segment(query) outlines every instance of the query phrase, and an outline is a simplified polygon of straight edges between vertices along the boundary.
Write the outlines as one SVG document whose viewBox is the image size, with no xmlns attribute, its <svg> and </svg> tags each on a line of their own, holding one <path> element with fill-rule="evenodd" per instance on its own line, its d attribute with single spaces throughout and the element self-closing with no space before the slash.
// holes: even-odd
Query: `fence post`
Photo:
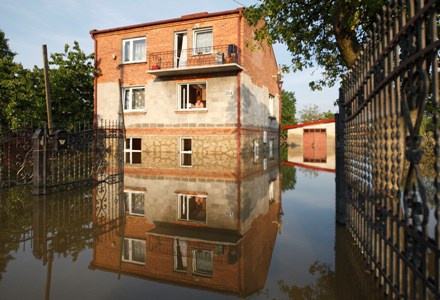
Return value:
<svg viewBox="0 0 440 300">
<path fill-rule="evenodd" d="M 37 129 L 34 134 L 32 138 L 33 148 L 33 186 L 32 191 L 33 195 L 42 195 L 46 194 L 47 174 L 47 155 L 46 138 L 46 134 L 45 130 L 41 129 Z"/>
<path fill-rule="evenodd" d="M 340 92 L 339 107 L 339 114 L 335 114 L 336 148 L 336 189 L 336 222 L 345 225 L 346 223 L 346 193 L 345 174 L 344 151 L 344 127 L 343 120 L 345 116 L 343 104 L 341 101 L 342 92 Z"/>
</svg>

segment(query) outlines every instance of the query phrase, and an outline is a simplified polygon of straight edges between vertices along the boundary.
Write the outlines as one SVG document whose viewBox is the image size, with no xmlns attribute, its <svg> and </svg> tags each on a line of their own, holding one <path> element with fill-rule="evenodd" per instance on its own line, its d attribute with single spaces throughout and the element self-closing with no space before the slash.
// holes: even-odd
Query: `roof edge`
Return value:
<svg viewBox="0 0 440 300">
<path fill-rule="evenodd" d="M 176 22 L 192 20 L 200 19 L 210 17 L 214 17 L 238 13 L 242 13 L 244 11 L 244 7 L 240 7 L 233 10 L 229 10 L 225 11 L 210 13 L 206 12 L 202 12 L 184 15 L 178 18 L 166 19 L 167 20 L 156 21 L 138 24 L 118 27 L 106 29 L 101 30 L 93 29 L 89 32 L 92 38 L 97 34 L 107 33 L 116 31 L 127 30 L 144 27 L 146 27 Z"/>
<path fill-rule="evenodd" d="M 299 128 L 312 125 L 323 124 L 335 122 L 335 119 L 333 118 L 331 119 L 322 120 L 310 122 L 297 124 L 293 125 L 284 126 L 280 129 L 285 130 L 291 129 L 298 128 Z"/>
</svg>

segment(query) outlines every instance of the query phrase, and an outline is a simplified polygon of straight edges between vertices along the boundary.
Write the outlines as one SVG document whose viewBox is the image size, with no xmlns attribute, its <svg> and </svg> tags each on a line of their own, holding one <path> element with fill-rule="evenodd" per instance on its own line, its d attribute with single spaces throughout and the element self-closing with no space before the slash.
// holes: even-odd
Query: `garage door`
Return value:
<svg viewBox="0 0 440 300">
<path fill-rule="evenodd" d="M 304 129 L 303 134 L 303 156 L 304 162 L 326 162 L 327 154 L 327 149 L 326 140 L 327 142 L 326 133 L 326 129 Z"/>
</svg>

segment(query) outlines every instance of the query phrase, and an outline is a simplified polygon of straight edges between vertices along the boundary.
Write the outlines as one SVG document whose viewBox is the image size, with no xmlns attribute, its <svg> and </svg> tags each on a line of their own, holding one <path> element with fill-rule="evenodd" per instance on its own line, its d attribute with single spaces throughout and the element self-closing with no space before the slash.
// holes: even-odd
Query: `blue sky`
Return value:
<svg viewBox="0 0 440 300">
<path fill-rule="evenodd" d="M 104 29 L 180 17 L 182 15 L 200 12 L 215 12 L 234 9 L 242 5 L 233 0 L 181 0 L 137 1 L 127 0 L 123 1 L 105 0 L 1 0 L 0 5 L 0 29 L 4 31 L 11 50 L 17 53 L 15 61 L 22 63 L 25 68 L 31 68 L 35 65 L 42 67 L 42 45 L 46 43 L 49 53 L 62 52 L 65 44 L 73 45 L 73 41 L 78 41 L 82 50 L 88 53 L 93 52 L 93 42 L 89 33 L 92 29 Z M 338 95 L 338 86 L 318 92 L 311 92 L 308 86 L 309 81 L 320 76 L 319 70 L 308 70 L 300 73 L 291 73 L 284 75 L 284 89 L 295 93 L 297 101 L 297 111 L 301 110 L 307 104 L 317 104 L 321 111 L 338 111 L 332 104 Z M 291 65 L 291 58 L 283 45 L 273 45 L 278 64 Z M 257 0 L 237 0 L 245 6 L 256 4 Z"/>
</svg>

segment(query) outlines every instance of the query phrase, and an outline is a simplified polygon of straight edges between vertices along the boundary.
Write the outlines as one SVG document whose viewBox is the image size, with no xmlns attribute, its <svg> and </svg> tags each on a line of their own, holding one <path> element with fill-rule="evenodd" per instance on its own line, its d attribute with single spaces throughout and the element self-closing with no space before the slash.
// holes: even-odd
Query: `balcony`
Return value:
<svg viewBox="0 0 440 300">
<path fill-rule="evenodd" d="M 239 48 L 232 44 L 227 45 L 211 47 L 195 48 L 161 52 L 150 53 L 148 56 L 148 63 L 149 69 L 147 73 L 158 76 L 170 76 L 196 74 L 203 74 L 217 72 L 239 71 L 244 69 L 241 66 L 241 52 Z"/>
</svg>

